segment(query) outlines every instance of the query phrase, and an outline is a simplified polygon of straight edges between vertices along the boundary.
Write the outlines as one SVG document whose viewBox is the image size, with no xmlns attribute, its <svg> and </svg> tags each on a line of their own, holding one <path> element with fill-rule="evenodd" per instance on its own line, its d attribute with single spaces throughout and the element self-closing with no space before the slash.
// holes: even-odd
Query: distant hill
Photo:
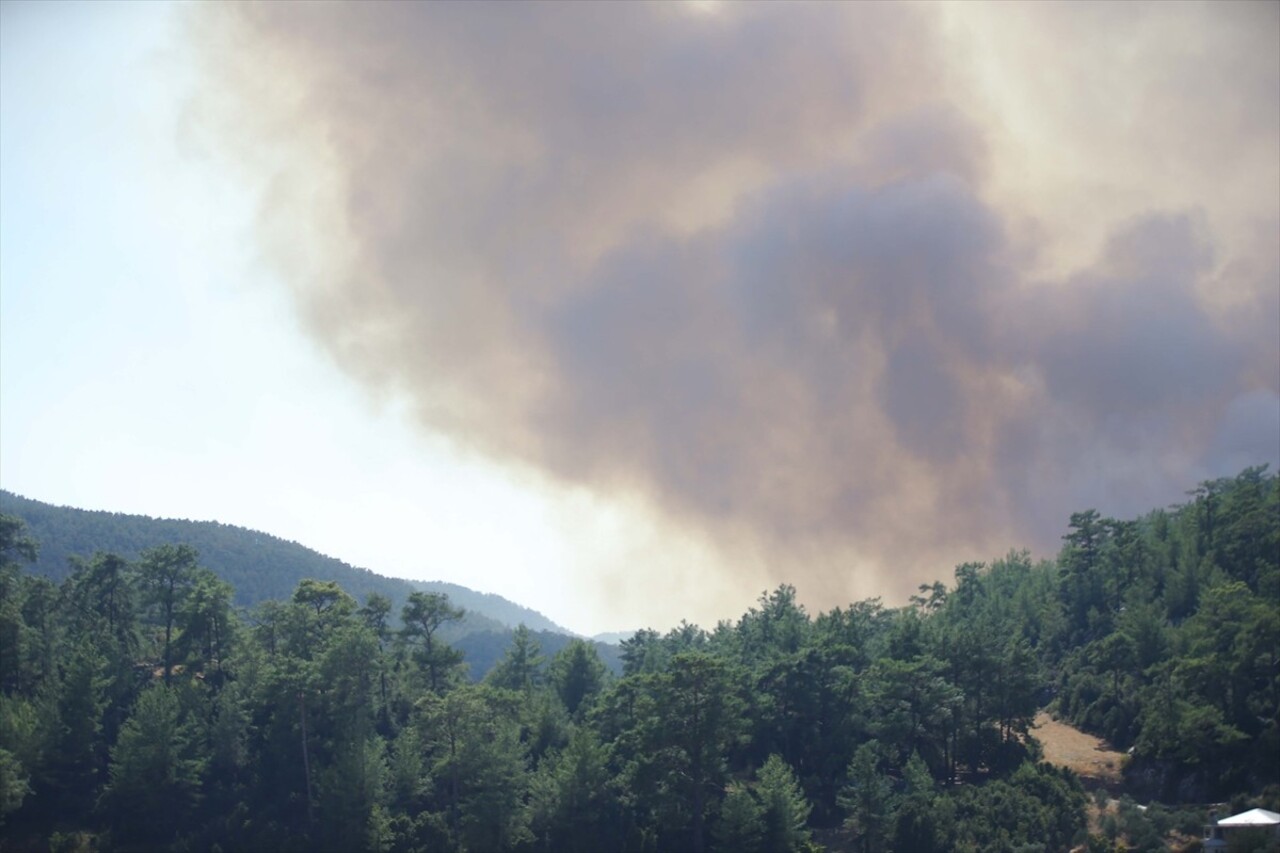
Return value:
<svg viewBox="0 0 1280 853">
<path fill-rule="evenodd" d="M 300 581 L 306 578 L 333 581 L 362 602 L 374 591 L 391 599 L 396 614 L 414 590 L 442 592 L 469 613 L 461 626 L 451 626 L 443 633 L 447 642 L 473 647 L 473 672 L 482 675 L 489 667 L 481 662 L 500 658 L 512 628 L 521 623 L 538 633 L 544 650 L 553 653 L 573 634 L 541 614 L 494 594 L 482 593 L 451 583 L 411 581 L 383 576 L 267 533 L 211 521 L 188 521 L 55 506 L 0 490 L 0 512 L 22 519 L 39 545 L 38 560 L 30 569 L 59 583 L 70 574 L 69 557 L 89 557 L 96 551 L 111 551 L 133 561 L 145 549 L 164 544 L 189 544 L 199 552 L 200 562 L 235 587 L 235 605 L 248 608 L 266 600 L 289 598 Z M 460 639 L 474 633 L 479 635 L 465 645 Z M 617 658 L 602 648 L 602 657 Z M 563 634 L 563 643 L 553 638 Z"/>
<path fill-rule="evenodd" d="M 633 631 L 607 632 L 596 634 L 590 638 L 595 642 L 609 644 L 619 644 L 625 640 L 630 640 L 637 632 Z"/>
<path fill-rule="evenodd" d="M 59 583 L 70 574 L 70 557 L 89 557 L 96 551 L 111 551 L 133 561 L 144 550 L 162 544 L 189 544 L 199 552 L 200 562 L 234 585 L 236 604 L 247 608 L 267 599 L 288 599 L 299 581 L 305 578 L 336 581 L 360 601 L 375 591 L 402 603 L 414 588 L 408 581 L 385 577 L 323 555 L 301 545 L 265 533 L 209 521 L 177 520 L 55 506 L 0 490 L 0 512 L 22 518 L 39 547 L 38 559 L 30 569 Z"/>
<path fill-rule="evenodd" d="M 468 610 L 481 613 L 509 628 L 514 628 L 521 624 L 536 632 L 549 632 L 570 636 L 576 636 L 573 632 L 557 624 L 539 612 L 515 603 L 496 594 L 479 592 L 456 584 L 439 581 L 409 581 L 416 589 L 447 594 L 451 602 Z"/>
<path fill-rule="evenodd" d="M 450 643 L 464 653 L 464 661 L 469 665 L 471 678 L 478 680 L 501 660 L 511 640 L 511 632 L 480 631 L 470 633 Z M 554 655 L 575 639 L 571 635 L 544 630 L 532 632 L 539 647 L 539 653 L 548 663 Z M 622 675 L 621 646 L 591 640 L 601 660 L 614 675 Z"/>
</svg>

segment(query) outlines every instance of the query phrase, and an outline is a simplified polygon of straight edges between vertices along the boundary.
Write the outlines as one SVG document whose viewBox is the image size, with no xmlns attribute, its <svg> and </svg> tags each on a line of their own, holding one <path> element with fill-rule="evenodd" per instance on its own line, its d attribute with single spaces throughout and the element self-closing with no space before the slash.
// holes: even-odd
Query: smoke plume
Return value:
<svg viewBox="0 0 1280 853">
<path fill-rule="evenodd" d="M 756 559 L 753 582 L 791 582 L 820 607 L 875 593 L 900 599 L 963 561 L 1025 546 L 1051 556 L 1070 512 L 1092 506 L 1121 517 L 1176 500 L 1198 481 L 1280 456 L 1280 75 L 1276 4 L 1047 6 L 1001 9 L 863 4 L 402 4 L 234 4 L 195 12 L 209 77 L 197 113 L 262 187 L 263 251 L 290 284 L 306 327 L 353 377 L 410 401 L 423 427 L 556 481 L 643 502 L 676 527 L 701 531 L 721 548 L 720 574 Z"/>
</svg>

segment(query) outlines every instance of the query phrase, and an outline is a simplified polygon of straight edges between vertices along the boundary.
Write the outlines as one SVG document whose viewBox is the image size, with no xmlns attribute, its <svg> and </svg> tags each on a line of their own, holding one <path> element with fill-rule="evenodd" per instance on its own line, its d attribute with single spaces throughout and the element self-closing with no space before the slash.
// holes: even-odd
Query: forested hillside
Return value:
<svg viewBox="0 0 1280 853">
<path fill-rule="evenodd" d="M 424 591 L 445 594 L 456 604 L 471 613 L 478 613 L 511 629 L 523 624 L 532 631 L 573 636 L 573 632 L 557 624 L 539 612 L 511 601 L 496 594 L 479 592 L 460 585 L 439 581 L 409 581 L 414 588 Z"/>
<path fill-rule="evenodd" d="M 236 616 L 233 590 L 189 547 L 162 545 L 129 560 L 104 552 L 78 562 L 60 583 L 23 571 L 37 544 L 14 518 L 0 526 L 0 800 L 6 848 L 124 849 L 649 850 L 1063 851 L 1080 844 L 1103 851 L 1126 839 L 1139 849 L 1159 849 L 1158 809 L 1125 811 L 1089 838 L 1084 789 L 1070 772 L 1042 762 L 1030 723 L 1042 706 L 1133 751 L 1124 785 L 1146 801 L 1280 805 L 1280 488 L 1263 468 L 1200 486 L 1185 505 L 1120 522 L 1088 510 L 1071 516 L 1059 558 L 1036 563 L 1023 553 L 957 567 L 952 582 L 927 585 L 903 608 L 871 599 L 812 616 L 786 585 L 769 592 L 735 622 L 638 633 L 622 645 L 622 675 L 611 676 L 592 645 L 575 639 L 553 654 L 522 628 L 481 684 L 464 678 L 461 653 L 441 636 L 461 614 L 446 595 L 416 590 L 398 610 L 377 592 L 358 600 L 334 582 L 303 579 L 288 594 Z"/>
<path fill-rule="evenodd" d="M 163 544 L 187 544 L 199 552 L 202 562 L 233 587 L 235 605 L 249 608 L 265 600 L 287 598 L 301 580 L 308 578 L 333 581 L 360 600 L 373 593 L 388 597 L 397 611 L 414 589 L 444 593 L 468 612 L 462 625 L 449 629 L 454 640 L 473 632 L 490 632 L 500 637 L 522 623 L 532 630 L 572 634 L 536 611 L 498 596 L 439 581 L 413 581 L 382 576 L 264 532 L 214 522 L 151 518 L 144 516 L 54 506 L 0 490 L 0 512 L 17 517 L 26 524 L 30 537 L 40 543 L 40 552 L 28 569 L 60 583 L 70 574 L 72 557 L 84 558 L 98 551 L 111 552 L 133 561 L 146 549 Z"/>
<path fill-rule="evenodd" d="M 29 537 L 41 545 L 27 570 L 61 583 L 70 575 L 76 562 L 101 551 L 133 561 L 145 551 L 163 544 L 186 544 L 198 552 L 200 563 L 231 586 L 236 608 L 252 608 L 265 601 L 287 599 L 303 579 L 332 581 L 360 601 L 375 593 L 391 601 L 390 619 L 395 624 L 409 595 L 415 590 L 445 594 L 465 612 L 462 619 L 441 627 L 441 637 L 462 651 L 471 677 L 480 678 L 496 664 L 512 641 L 513 629 L 523 624 L 534 632 L 542 646 L 554 652 L 567 645 L 573 634 L 538 612 L 491 593 L 483 593 L 442 581 L 413 581 L 382 576 L 264 532 L 219 523 L 171 519 L 54 506 L 0 490 L 0 512 L 23 520 Z M 612 671 L 621 671 L 617 644 L 596 643 L 598 653 Z"/>
<path fill-rule="evenodd" d="M 101 550 L 135 561 L 144 550 L 164 544 L 186 544 L 198 551 L 202 561 L 233 587 L 235 605 L 248 607 L 270 599 L 287 599 L 301 580 L 308 578 L 334 581 L 360 599 L 374 592 L 401 603 L 415 587 L 411 581 L 386 577 L 323 555 L 301 545 L 261 532 L 215 522 L 152 518 L 144 516 L 54 506 L 0 490 L 0 512 L 23 520 L 31 537 L 40 543 L 40 550 L 30 570 L 61 583 L 72 571 L 72 558 L 83 558 Z"/>
</svg>

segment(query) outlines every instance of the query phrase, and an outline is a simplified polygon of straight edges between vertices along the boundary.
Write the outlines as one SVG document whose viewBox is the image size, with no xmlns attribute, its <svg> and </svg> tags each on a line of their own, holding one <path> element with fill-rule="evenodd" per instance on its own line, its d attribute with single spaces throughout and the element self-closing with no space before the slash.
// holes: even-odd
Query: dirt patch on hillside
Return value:
<svg viewBox="0 0 1280 853">
<path fill-rule="evenodd" d="M 1122 769 L 1126 754 L 1114 750 L 1103 740 L 1052 718 L 1048 713 L 1042 711 L 1035 717 L 1033 735 L 1043 746 L 1045 760 L 1057 765 L 1066 766 L 1080 776 L 1087 788 L 1102 787 L 1112 790 L 1118 787 L 1122 779 Z"/>
</svg>

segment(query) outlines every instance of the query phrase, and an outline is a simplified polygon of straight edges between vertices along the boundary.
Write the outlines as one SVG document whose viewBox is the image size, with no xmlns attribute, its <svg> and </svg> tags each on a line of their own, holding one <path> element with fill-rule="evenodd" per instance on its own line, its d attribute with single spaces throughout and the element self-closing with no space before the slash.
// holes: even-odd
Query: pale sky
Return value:
<svg viewBox="0 0 1280 853">
<path fill-rule="evenodd" d="M 284 292 L 259 262 L 253 234 L 256 205 L 254 189 L 219 171 L 215 156 L 184 134 L 181 123 L 192 81 L 174 5 L 85 3 L 3 4 L 0 102 L 0 486 L 25 496 L 61 505 L 230 523 L 263 530 L 385 575 L 453 582 L 506 596 L 581 632 L 623 629 L 647 620 L 679 620 L 659 608 L 600 613 L 560 582 L 566 568 L 640 557 L 673 562 L 698 558 L 697 541 L 660 543 L 645 519 L 582 491 L 538 487 L 535 475 L 501 468 L 456 448 L 448 439 L 413 431 L 395 400 L 378 398 L 347 377 L 299 331 Z"/>
<path fill-rule="evenodd" d="M 508 597 L 582 633 L 737 618 L 764 588 L 790 581 L 814 610 L 880 594 L 892 604 L 961 563 L 1024 547 L 1051 557 L 1071 511 L 1091 506 L 1121 516 L 1177 501 L 1200 480 L 1280 458 L 1280 29 L 1277 4 L 837 5 L 454 6 L 441 4 L 202 6 L 3 2 L 0 20 L 0 487 L 53 504 L 231 523 L 267 531 L 386 575 L 451 581 Z"/>
</svg>

